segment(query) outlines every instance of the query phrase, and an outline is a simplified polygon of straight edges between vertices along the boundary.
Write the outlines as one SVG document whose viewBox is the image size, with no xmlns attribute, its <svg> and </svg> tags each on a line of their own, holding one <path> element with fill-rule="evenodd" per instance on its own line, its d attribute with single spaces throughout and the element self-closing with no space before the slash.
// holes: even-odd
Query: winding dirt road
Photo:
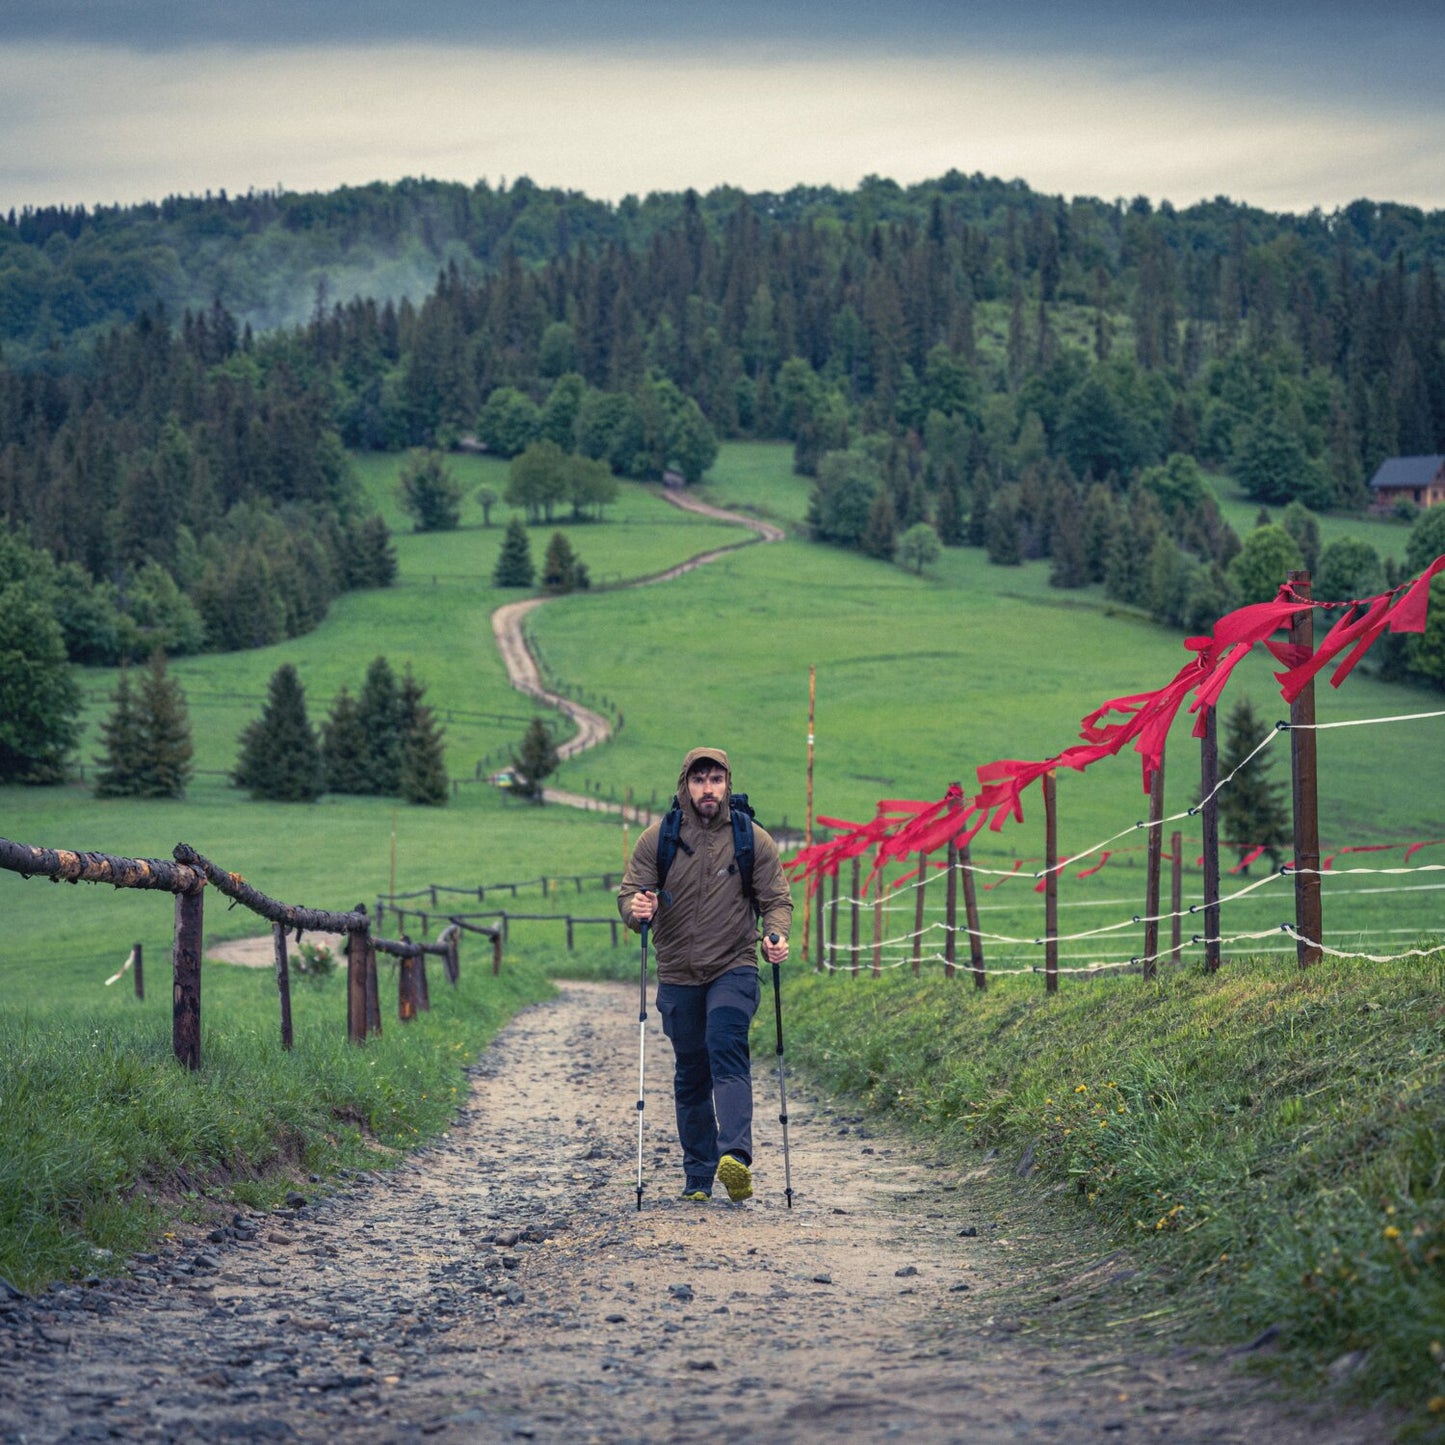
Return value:
<svg viewBox="0 0 1445 1445">
<path fill-rule="evenodd" d="M 576 733 L 557 748 L 559 759 L 570 759 L 608 740 L 613 733 L 607 718 L 545 687 L 525 636 L 525 618 L 549 599 L 534 597 L 501 606 L 492 615 L 493 634 L 513 688 L 560 711 L 575 723 Z M 662 494 L 667 501 L 680 508 L 712 519 L 745 527 L 757 534 L 746 541 L 701 553 L 671 568 L 626 584 L 635 587 L 668 581 L 714 561 L 756 541 L 773 542 L 782 541 L 786 533 L 775 524 L 719 508 L 685 492 L 666 489 Z M 543 801 L 598 811 L 628 811 L 641 821 L 648 816 L 643 809 L 624 810 L 621 804 L 601 803 L 582 794 L 543 788 Z"/>
<path fill-rule="evenodd" d="M 1293 1445 L 1361 1445 L 1389 1438 L 1388 1420 L 1285 1405 L 1240 1368 L 1249 1355 L 1207 1357 L 1157 1333 L 1160 1293 L 1104 1248 L 1050 1190 L 988 1166 L 962 1171 L 831 1101 L 789 1088 L 793 1209 L 786 1209 L 775 1087 L 760 1060 L 757 1197 L 744 1205 L 684 1203 L 670 1112 L 670 1052 L 649 1009 L 642 1209 L 636 1207 L 637 994 L 628 985 L 567 983 L 556 1000 L 524 1012 L 471 1071 L 469 1096 L 449 1133 L 390 1174 L 357 1176 L 329 1198 L 312 1191 L 272 1214 L 247 1213 L 135 1261 L 133 1279 L 59 1287 L 38 1300 L 0 1299 L 0 1440 L 411 1442 L 784 1442 L 832 1440 L 1260 1442 Z"/>
</svg>

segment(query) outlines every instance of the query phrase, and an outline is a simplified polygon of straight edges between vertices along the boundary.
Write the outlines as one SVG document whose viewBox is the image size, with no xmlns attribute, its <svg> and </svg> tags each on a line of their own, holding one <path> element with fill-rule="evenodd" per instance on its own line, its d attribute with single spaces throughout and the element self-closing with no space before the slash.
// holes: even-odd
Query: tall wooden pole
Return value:
<svg viewBox="0 0 1445 1445">
<path fill-rule="evenodd" d="M 1203 836 L 1203 898 L 1205 968 L 1210 974 L 1219 970 L 1221 959 L 1221 930 L 1218 809 L 1216 793 L 1218 783 L 1217 708 L 1211 704 L 1204 709 L 1204 732 L 1201 742 L 1201 817 Z"/>
<path fill-rule="evenodd" d="M 816 666 L 809 666 L 808 717 L 806 740 L 806 789 L 804 847 L 811 847 L 813 842 L 814 812 L 814 773 L 816 674 Z M 805 960 L 808 954 L 811 912 L 805 902 L 803 913 L 802 956 Z M 818 925 L 821 930 L 821 912 Z"/>
<path fill-rule="evenodd" d="M 947 848 L 945 911 L 945 977 L 951 979 L 955 972 L 957 923 L 957 905 L 959 862 L 959 850 L 951 840 Z"/>
<path fill-rule="evenodd" d="M 970 954 L 976 991 L 986 990 L 987 981 L 984 955 L 980 926 L 976 882 L 971 863 L 971 843 L 964 843 L 958 851 L 958 863 L 961 870 L 966 922 L 969 938 Z"/>
<path fill-rule="evenodd" d="M 1318 791 L 1314 683 L 1312 678 L 1291 705 L 1291 771 L 1293 791 L 1296 919 L 1298 965 L 1303 969 L 1320 960 L 1323 936 L 1318 815 Z M 1289 642 L 1308 653 L 1313 653 L 1313 609 L 1307 606 L 1292 617 Z M 1296 596 L 1306 601 L 1311 597 L 1311 580 L 1308 570 L 1290 571 L 1288 580 Z"/>
<path fill-rule="evenodd" d="M 861 856 L 855 855 L 852 861 L 851 886 L 851 951 L 850 958 L 852 975 L 856 977 L 859 970 L 859 955 L 861 946 L 859 893 L 861 885 Z"/>
<path fill-rule="evenodd" d="M 1046 993 L 1051 994 L 1058 992 L 1058 867 L 1056 776 L 1052 771 L 1044 774 L 1042 780 L 1045 815 L 1045 961 Z"/>
<path fill-rule="evenodd" d="M 919 976 L 920 971 L 925 911 L 925 893 L 927 878 L 927 854 L 921 851 L 918 855 L 918 876 L 915 899 L 914 934 L 912 956 L 912 970 L 915 976 Z"/>
<path fill-rule="evenodd" d="M 1182 935 L 1182 883 L 1183 861 L 1183 834 L 1177 830 L 1172 833 L 1171 848 L 1171 961 L 1176 967 L 1181 961 Z"/>
<path fill-rule="evenodd" d="M 1147 845 L 1146 888 L 1143 957 L 1143 978 L 1151 981 L 1156 975 L 1159 950 L 1159 923 L 1161 886 L 1162 841 L 1162 822 L 1164 811 L 1164 755 L 1162 747 L 1159 762 L 1151 778 L 1149 809 L 1149 833 Z"/>
</svg>

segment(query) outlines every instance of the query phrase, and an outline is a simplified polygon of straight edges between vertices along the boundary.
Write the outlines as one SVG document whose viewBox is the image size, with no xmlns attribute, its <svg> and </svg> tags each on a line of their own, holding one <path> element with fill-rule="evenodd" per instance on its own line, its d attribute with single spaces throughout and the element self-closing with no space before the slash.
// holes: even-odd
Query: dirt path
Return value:
<svg viewBox="0 0 1445 1445">
<path fill-rule="evenodd" d="M 1007 1173 L 959 1172 L 794 1084 L 790 1092 L 794 1209 L 785 1209 L 774 1082 L 759 1066 L 758 1197 L 748 1204 L 683 1204 L 669 1105 L 670 1053 L 649 1007 L 644 1209 L 636 1210 L 637 993 L 626 985 L 566 984 L 558 1000 L 524 1012 L 473 1070 L 468 1101 L 450 1132 L 392 1174 L 356 1177 L 339 1193 L 268 1215 L 242 1214 L 211 1239 L 191 1238 L 137 1262 L 134 1280 L 59 1288 L 37 1301 L 0 1300 L 0 1440 L 554 1441 L 792 1441 L 907 1438 L 922 1441 L 1109 1440 L 1359 1442 L 1387 1439 L 1386 1422 L 1285 1408 L 1233 1361 L 1168 1350 L 1167 1341 L 1103 1322 L 1155 1314 L 1161 1301 L 1087 1238 L 1046 1192 Z"/>
<path fill-rule="evenodd" d="M 499 607 L 492 615 L 493 633 L 512 687 L 557 709 L 574 722 L 578 732 L 557 748 L 559 758 L 565 761 L 610 739 L 612 726 L 604 716 L 544 687 L 536 661 L 525 642 L 525 618 L 549 599 L 534 597 Z M 631 582 L 628 586 L 642 586 L 670 580 L 716 560 L 756 540 L 767 542 L 782 541 L 784 530 L 771 523 L 722 509 L 684 492 L 669 490 L 662 492 L 665 499 L 681 509 L 748 528 L 757 535 L 751 540 L 699 554 L 669 569 Z M 596 811 L 623 812 L 623 805 L 602 802 L 582 794 L 543 788 L 544 801 Z M 630 809 L 635 821 L 651 820 L 644 809 Z"/>
</svg>

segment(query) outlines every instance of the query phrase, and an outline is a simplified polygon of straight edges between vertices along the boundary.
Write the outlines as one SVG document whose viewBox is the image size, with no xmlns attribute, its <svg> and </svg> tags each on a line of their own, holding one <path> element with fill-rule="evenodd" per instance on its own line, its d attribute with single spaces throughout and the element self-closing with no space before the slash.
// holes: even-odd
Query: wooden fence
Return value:
<svg viewBox="0 0 1445 1445">
<path fill-rule="evenodd" d="M 388 939 L 375 936 L 364 903 L 349 912 L 317 910 L 280 902 L 256 890 L 237 873 L 226 871 L 184 843 L 176 845 L 171 860 L 143 859 L 34 847 L 0 839 L 0 867 L 27 877 L 47 877 L 56 882 L 90 882 L 173 893 L 175 900 L 173 944 L 173 1048 L 177 1059 L 192 1070 L 200 1068 L 201 1008 L 201 962 L 205 889 L 209 886 L 272 923 L 283 1044 L 286 1049 L 293 1047 L 287 934 L 310 932 L 344 933 L 347 937 L 347 1038 L 359 1045 L 382 1028 L 376 959 L 379 953 L 398 959 L 398 1017 L 405 1023 L 430 1006 L 424 959 L 439 956 L 449 981 L 455 986 L 460 977 L 459 940 L 463 925 L 449 926 L 437 943 L 417 943 L 406 937 Z M 503 930 L 468 924 L 465 930 L 492 938 L 494 972 L 500 971 Z M 137 995 L 144 997 L 139 944 L 130 957 L 135 966 Z"/>
</svg>

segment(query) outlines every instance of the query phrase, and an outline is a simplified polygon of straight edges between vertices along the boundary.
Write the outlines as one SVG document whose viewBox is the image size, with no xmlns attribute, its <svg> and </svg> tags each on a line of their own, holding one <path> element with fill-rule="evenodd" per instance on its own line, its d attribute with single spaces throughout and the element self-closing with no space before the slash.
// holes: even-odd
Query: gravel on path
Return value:
<svg viewBox="0 0 1445 1445">
<path fill-rule="evenodd" d="M 1388 1421 L 1287 1404 L 1232 1356 L 1193 1351 L 1133 1320 L 1159 1313 L 1158 1290 L 1087 1236 L 1066 1200 L 996 1164 L 965 1170 L 789 1080 L 793 1209 L 785 1208 L 775 1072 L 757 1059 L 757 1197 L 746 1204 L 684 1202 L 670 1103 L 671 1054 L 649 1005 L 642 1209 L 637 1210 L 637 998 L 625 984 L 564 983 L 556 999 L 522 1013 L 471 1070 L 469 1098 L 448 1133 L 391 1173 L 356 1175 L 330 1196 L 316 1191 L 271 1214 L 237 1213 L 227 1226 L 134 1260 L 131 1278 L 55 1288 L 38 1299 L 0 1298 L 0 1442 L 101 1440 L 500 1441 L 805 1441 L 828 1439 L 950 1441 L 1258 1441 L 1339 1445 L 1389 1438 Z"/>
</svg>

